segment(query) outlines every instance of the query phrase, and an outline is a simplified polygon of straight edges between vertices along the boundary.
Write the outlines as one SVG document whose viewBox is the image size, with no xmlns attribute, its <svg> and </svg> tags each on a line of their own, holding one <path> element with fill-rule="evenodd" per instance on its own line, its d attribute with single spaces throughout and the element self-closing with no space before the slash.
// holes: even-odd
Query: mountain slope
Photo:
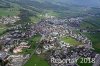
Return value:
<svg viewBox="0 0 100 66">
<path fill-rule="evenodd" d="M 71 4 L 76 5 L 89 7 L 100 7 L 100 0 L 52 0 L 54 1 L 50 0 L 49 2 L 53 2 L 66 4 L 70 4 L 71 6 Z M 49 0 L 44 0 L 47 1 Z"/>
<path fill-rule="evenodd" d="M 31 12 L 36 16 L 38 14 L 44 14 L 50 12 L 56 13 L 62 17 L 63 16 L 72 16 L 87 15 L 92 9 L 92 12 L 94 8 L 91 8 L 92 6 L 95 7 L 100 5 L 99 2 L 100 4 L 99 0 L 0 0 L 0 5 L 2 5 L 3 4 L 2 1 L 6 1 L 4 3 L 7 2 L 5 3 L 9 3 L 7 5 L 11 4 L 12 6 L 10 7 L 14 7 L 15 6 L 16 8 L 15 3 L 18 7 L 19 6 L 20 9 L 24 9 L 30 11 Z"/>
</svg>

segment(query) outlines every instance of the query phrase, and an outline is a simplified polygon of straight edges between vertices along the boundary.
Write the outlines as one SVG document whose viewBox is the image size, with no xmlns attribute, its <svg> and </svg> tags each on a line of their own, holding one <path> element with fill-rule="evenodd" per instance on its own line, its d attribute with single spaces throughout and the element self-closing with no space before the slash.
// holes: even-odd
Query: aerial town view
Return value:
<svg viewBox="0 0 100 66">
<path fill-rule="evenodd" d="M 100 0 L 0 0 L 0 66 L 100 66 Z"/>
</svg>

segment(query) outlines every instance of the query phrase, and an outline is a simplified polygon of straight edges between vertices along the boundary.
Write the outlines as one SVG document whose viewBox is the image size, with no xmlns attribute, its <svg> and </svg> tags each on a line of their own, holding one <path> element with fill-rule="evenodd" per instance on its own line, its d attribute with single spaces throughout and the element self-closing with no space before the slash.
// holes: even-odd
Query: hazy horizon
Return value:
<svg viewBox="0 0 100 66">
<path fill-rule="evenodd" d="M 88 7 L 100 7 L 100 0 L 50 0 L 50 1 L 49 0 L 42 0 L 42 1 L 48 1 L 51 2 L 51 1 L 54 2 L 55 1 L 56 3 L 63 3 L 67 5 L 67 4 L 73 4 L 74 5 L 88 6 Z M 41 0 L 38 0 L 38 1 L 41 1 Z M 34 1 L 34 0 L 33 0 Z M 37 0 L 36 1 L 37 1 Z"/>
</svg>

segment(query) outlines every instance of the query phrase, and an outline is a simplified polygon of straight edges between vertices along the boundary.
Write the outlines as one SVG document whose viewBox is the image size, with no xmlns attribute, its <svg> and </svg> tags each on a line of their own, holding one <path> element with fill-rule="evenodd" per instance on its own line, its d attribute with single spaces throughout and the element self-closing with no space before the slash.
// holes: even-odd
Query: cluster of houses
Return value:
<svg viewBox="0 0 100 66">
<path fill-rule="evenodd" d="M 9 28 L 8 29 L 6 34 L 1 37 L 0 38 L 0 43 L 2 46 L 2 52 L 6 53 L 7 58 L 6 56 L 4 59 L 6 58 L 6 60 L 10 60 L 10 64 L 9 62 L 8 65 L 13 66 L 22 66 L 23 62 L 28 59 L 30 55 L 29 54 L 23 55 L 25 54 L 17 54 L 20 53 L 24 50 L 22 49 L 27 49 L 31 47 L 32 46 L 28 44 L 27 39 L 31 38 L 33 36 L 37 33 L 39 33 L 42 37 L 40 43 L 39 41 L 39 45 L 35 52 L 37 53 L 35 54 L 39 54 L 39 55 L 43 53 L 47 53 L 48 52 L 47 56 L 45 56 L 49 59 L 47 59 L 51 66 L 77 66 L 77 64 L 75 63 L 69 64 L 71 63 L 58 64 L 60 63 L 51 63 L 50 60 L 52 58 L 67 59 L 80 58 L 81 56 L 88 57 L 92 57 L 94 58 L 96 54 L 96 53 L 90 50 L 92 48 L 92 44 L 90 40 L 86 37 L 81 34 L 76 34 L 68 27 L 68 23 L 66 23 L 66 20 L 60 19 L 53 19 L 55 18 L 50 19 L 46 18 L 48 19 L 42 20 L 38 23 L 34 25 L 32 24 L 28 24 L 30 23 L 23 25 L 19 24 L 19 25 Z M 60 39 L 58 38 L 64 36 L 68 36 L 73 38 L 82 43 L 82 45 L 78 46 L 73 46 L 68 43 L 62 42 L 64 41 L 58 40 Z M 72 18 L 69 21 L 71 22 L 76 21 L 80 22 L 81 17 L 76 19 Z M 7 20 L 6 24 L 9 23 L 9 20 L 10 19 L 5 19 L 6 22 Z M 0 58 L 3 56 L 1 55 L 5 56 L 1 53 L 0 52 Z M 20 18 L 17 18 L 13 17 L 14 20 L 19 19 Z M 8 54 L 8 53 L 12 53 L 13 54 Z M 10 20 L 11 24 L 13 20 L 11 22 Z"/>
<path fill-rule="evenodd" d="M 81 17 L 75 17 L 77 18 L 72 18 L 68 19 L 68 25 L 75 28 L 80 27 L 80 25 L 83 20 L 83 18 Z"/>
<path fill-rule="evenodd" d="M 36 31 L 40 32 L 41 35 L 44 35 L 44 39 L 40 42 L 40 45 L 36 51 L 37 54 L 40 54 L 48 52 L 50 49 L 50 51 L 47 56 L 49 57 L 47 57 L 49 61 L 51 65 L 52 66 L 78 66 L 76 62 L 72 63 L 66 63 L 62 64 L 61 62 L 61 64 L 57 63 L 51 63 L 50 60 L 51 62 L 51 58 L 58 58 L 63 59 L 61 58 L 66 59 L 75 59 L 73 58 L 79 59 L 80 57 L 84 57 L 95 58 L 97 54 L 93 51 L 89 49 L 93 49 L 92 46 L 92 42 L 85 36 L 81 34 L 77 34 L 75 33 L 70 29 L 68 29 L 67 25 L 66 27 L 60 24 L 55 24 L 55 23 L 60 21 L 58 20 L 57 22 L 57 19 L 55 20 L 56 22 L 51 23 L 52 21 L 51 22 L 49 18 L 49 22 L 48 20 L 38 23 L 38 26 L 35 26 L 35 29 L 39 28 L 37 29 L 40 29 Z M 75 47 L 71 45 L 68 43 L 62 42 L 64 41 L 60 41 L 58 37 L 62 37 L 60 36 L 66 36 L 71 37 L 78 41 L 82 43 L 81 45 L 77 46 L 75 46 Z M 42 44 L 42 48 L 41 46 Z"/>
<path fill-rule="evenodd" d="M 82 57 L 87 57 L 87 58 L 95 58 L 96 57 L 96 53 L 94 52 L 85 48 L 85 47 L 73 48 L 73 47 L 70 47 L 66 45 L 61 48 L 58 48 L 58 49 L 52 51 L 51 54 L 49 54 L 49 60 L 52 66 L 77 66 L 77 60 Z M 62 62 L 58 60 L 58 63 L 56 63 L 57 60 L 54 59 L 62 59 L 63 60 L 63 59 L 70 59 L 65 62 Z M 75 59 L 74 61 L 73 59 Z M 51 62 L 51 60 L 53 61 Z M 69 60 L 71 60 L 69 61 Z M 71 50 L 72 49 L 72 50 Z M 53 59 L 53 60 L 52 59 Z M 92 63 L 92 62 L 91 62 Z"/>
<path fill-rule="evenodd" d="M 29 58 L 29 55 L 28 54 L 24 55 L 23 53 L 23 49 L 27 49 L 31 47 L 30 46 L 27 41 L 24 41 L 29 38 L 30 32 L 31 31 L 26 31 L 30 29 L 27 24 L 27 26 L 25 26 L 17 25 L 17 26 L 10 28 L 7 29 L 8 32 L 2 36 L 0 38 L 1 50 L 0 51 L 7 53 L 5 55 L 9 56 L 7 57 L 9 58 L 4 58 L 9 62 L 5 65 L 10 66 L 8 65 L 12 66 L 16 66 L 14 65 L 18 66 L 22 66 L 23 62 L 28 58 Z M 4 56 L 1 52 L 0 54 Z M 3 59 L 2 60 L 5 62 Z M 2 58 L 1 56 L 0 58 Z"/>
<path fill-rule="evenodd" d="M 49 54 L 46 55 L 47 57 L 48 62 L 52 65 L 50 66 L 66 66 L 64 65 L 69 66 L 69 65 L 72 66 L 77 66 L 77 62 L 74 60 L 75 61 L 70 61 L 69 63 L 67 62 L 68 63 L 61 62 L 63 63 L 59 63 L 60 61 L 57 63 L 58 62 L 54 63 L 56 62 L 51 62 L 51 59 L 55 59 L 53 60 L 58 59 L 77 59 L 77 61 L 80 57 L 84 57 L 95 58 L 96 57 L 96 53 L 87 48 L 83 46 L 79 46 L 75 47 L 71 45 L 68 43 L 62 42 L 64 41 L 58 41 L 60 40 L 55 37 L 50 37 L 49 35 L 49 39 L 45 38 L 44 40 L 44 37 L 40 43 L 40 46 L 37 48 L 36 53 L 36 54 L 40 55 L 41 54 L 45 54 L 46 52 Z"/>
<path fill-rule="evenodd" d="M 23 65 L 23 61 L 24 63 L 26 59 L 27 60 L 29 57 L 28 53 L 27 55 L 16 54 L 14 55 L 10 55 L 9 58 L 10 62 L 5 66 L 22 66 Z"/>
<path fill-rule="evenodd" d="M 1 17 L 0 20 L 0 24 L 12 24 L 21 19 L 17 16 L 6 16 L 8 17 L 5 16 L 3 17 Z"/>
<path fill-rule="evenodd" d="M 96 58 L 96 54 L 97 55 L 94 51 L 90 50 L 90 48 L 85 47 L 84 44 L 80 46 L 81 45 L 77 46 L 75 46 L 68 44 L 70 43 L 66 43 L 62 41 L 60 41 L 57 37 L 53 37 L 49 36 L 48 37 L 46 36 L 44 40 L 44 37 L 40 43 L 40 46 L 37 48 L 36 53 L 36 54 L 40 55 L 41 54 L 49 53 L 46 55 L 48 61 L 51 65 L 52 66 L 78 66 L 77 63 L 77 61 L 75 61 L 82 57 L 91 58 Z M 58 60 L 58 61 L 54 59 L 71 59 L 69 60 L 71 61 L 67 60 L 67 62 L 61 62 Z M 52 59 L 52 63 L 51 61 Z"/>
</svg>

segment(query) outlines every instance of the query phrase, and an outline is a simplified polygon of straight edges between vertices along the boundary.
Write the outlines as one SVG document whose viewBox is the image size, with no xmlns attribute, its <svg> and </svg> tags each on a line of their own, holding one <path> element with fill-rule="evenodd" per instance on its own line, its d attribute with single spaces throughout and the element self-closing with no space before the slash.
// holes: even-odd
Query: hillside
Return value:
<svg viewBox="0 0 100 66">
<path fill-rule="evenodd" d="M 62 47 L 60 53 L 57 50 L 57 53 L 61 54 L 58 56 L 64 57 L 62 56 L 66 52 L 65 51 L 62 44 L 66 45 L 65 48 L 68 53 L 65 57 L 74 55 L 73 51 L 70 50 L 75 50 L 75 54 L 78 56 L 82 56 L 80 55 L 83 54 L 82 57 L 86 55 L 88 48 L 87 48 L 89 44 L 89 51 L 92 45 L 93 45 L 94 51 L 98 53 L 100 53 L 100 40 L 99 42 L 100 36 L 100 10 L 99 6 L 100 6 L 99 0 L 93 1 L 95 0 L 76 0 L 78 1 L 74 0 L 0 0 L 0 37 L 3 36 L 4 36 L 4 38 L 2 37 L 0 42 L 6 46 L 6 44 L 9 45 L 15 45 L 14 48 L 12 46 L 9 53 L 13 53 L 17 55 L 16 51 L 10 51 L 12 50 L 16 50 L 22 48 L 20 53 L 19 51 L 18 54 L 22 54 L 23 56 L 27 54 L 29 54 L 28 58 L 25 58 L 22 62 L 29 58 L 30 55 L 31 57 L 30 58 L 26 64 L 22 66 L 28 66 L 32 65 L 37 66 L 35 65 L 42 66 L 49 66 L 48 62 L 47 62 L 51 54 L 52 55 L 56 55 L 56 48 L 58 49 L 58 48 Z M 79 45 L 83 45 L 87 46 L 86 48 L 86 52 L 84 52 L 83 48 L 73 48 Z M 50 45 L 48 44 L 52 45 L 52 48 L 51 48 L 49 52 L 48 49 L 46 54 L 44 51 L 41 51 L 48 48 L 46 47 Z M 25 48 L 21 47 L 21 43 L 25 44 L 26 43 Z M 19 62 L 15 61 L 15 63 L 19 63 L 20 61 L 19 59 Z M 93 55 L 89 53 L 87 53 L 90 54 L 86 56 Z M 40 51 L 37 50 L 38 46 Z M 68 49 L 66 49 L 66 48 L 68 44 Z M 63 49 L 64 51 L 64 53 L 63 54 L 62 53 Z M 26 49 L 26 46 L 30 46 L 28 47 Z M 40 54 L 40 56 L 38 52 L 41 52 Z M 3 50 L 8 48 L 6 47 Z M 48 18 L 52 18 L 50 19 L 46 19 Z M 31 56 L 33 53 L 34 55 Z M 41 54 L 42 52 L 44 53 L 42 54 Z M 51 17 L 56 17 L 54 18 Z M 19 44 L 20 46 L 17 45 Z M 51 51 L 53 50 L 54 52 Z M 25 43 L 23 43 L 24 41 Z M 91 44 L 92 42 L 93 44 Z M 88 66 L 87 64 L 86 66 Z M 54 48 L 53 46 L 54 45 Z M 8 47 L 9 49 L 9 46 Z M 70 46 L 72 47 L 69 47 Z M 77 53 L 76 52 L 77 50 Z M 37 53 L 34 53 L 35 52 Z"/>
<path fill-rule="evenodd" d="M 80 0 L 74 1 L 76 0 L 52 0 L 54 1 L 46 0 L 0 0 L 0 16 L 9 16 L 20 15 L 21 10 L 23 9 L 27 11 L 32 14 L 31 17 L 29 17 L 33 23 L 37 22 L 45 16 L 45 14 L 47 14 L 51 16 L 54 16 L 62 18 L 65 17 L 75 17 L 79 16 L 83 17 L 84 16 L 88 16 L 88 17 L 92 15 L 100 15 L 100 8 L 94 7 L 85 7 L 86 5 L 83 3 L 87 2 L 87 3 L 90 2 L 89 4 L 94 2 L 96 4 L 98 2 L 99 4 L 99 1 L 96 1 L 95 2 L 91 0 L 91 3 L 90 1 L 82 0 L 83 4 L 85 5 L 80 5 L 81 0 L 80 2 Z"/>
<path fill-rule="evenodd" d="M 91 3 L 93 3 L 99 6 L 97 3 L 99 3 L 99 1 L 96 2 L 91 0 L 92 1 L 81 0 L 83 1 L 77 0 L 78 1 L 72 0 L 52 0 L 54 1 L 46 0 L 0 0 L 0 11 L 1 15 L 0 13 L 1 17 L 3 15 L 18 15 L 20 10 L 20 9 L 24 9 L 29 11 L 33 13 L 34 15 L 39 17 L 39 15 L 44 15 L 46 13 L 53 12 L 49 14 L 53 15 L 55 12 L 56 16 L 61 16 L 61 17 L 65 16 L 69 17 L 67 16 L 72 16 L 70 17 L 75 16 L 79 16 L 79 15 L 81 16 L 86 15 L 90 12 L 92 11 L 93 13 L 91 14 L 95 13 L 93 12 L 94 8 L 88 7 L 86 7 L 86 4 L 89 2 L 90 2 L 87 6 L 90 4 L 93 6 Z M 82 3 L 85 5 L 80 5 Z M 86 1 L 87 3 L 85 3 Z"/>
</svg>

